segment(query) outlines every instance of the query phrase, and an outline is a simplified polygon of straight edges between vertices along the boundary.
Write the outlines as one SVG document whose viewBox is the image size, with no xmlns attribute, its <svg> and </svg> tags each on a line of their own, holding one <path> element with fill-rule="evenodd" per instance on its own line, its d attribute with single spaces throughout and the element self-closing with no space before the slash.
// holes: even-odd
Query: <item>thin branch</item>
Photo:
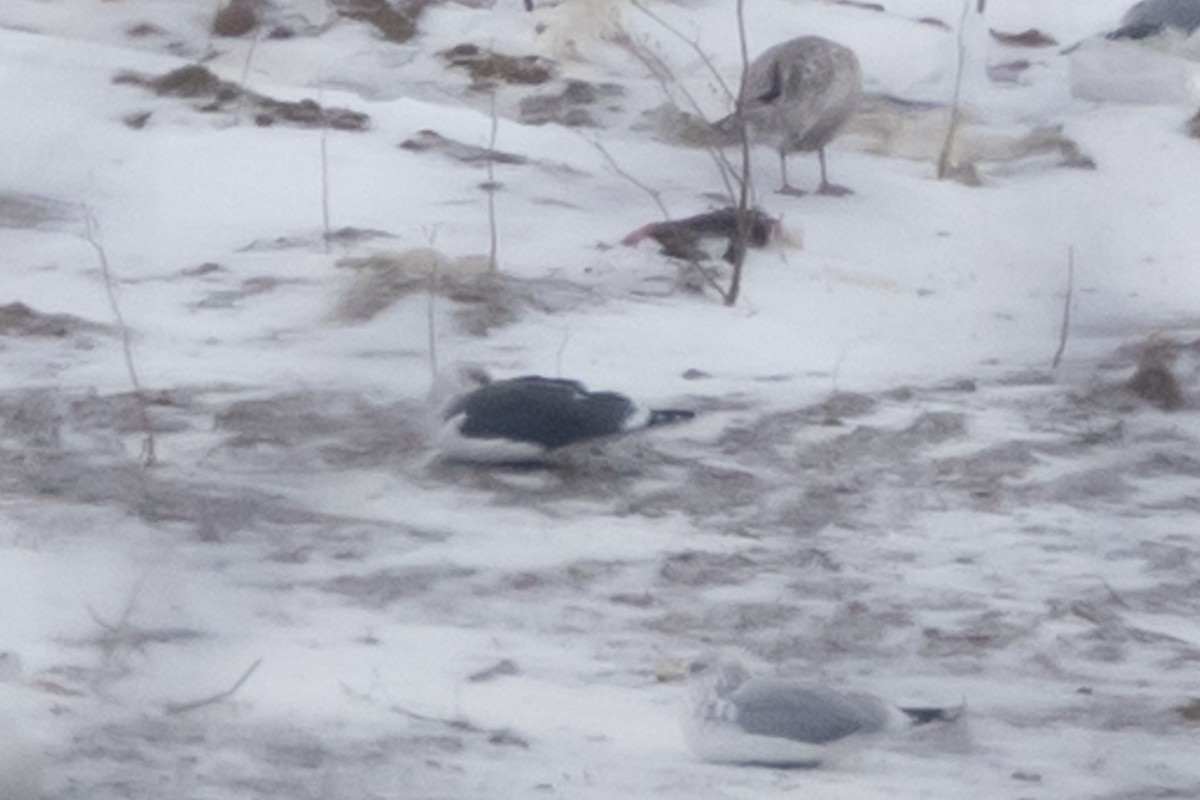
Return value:
<svg viewBox="0 0 1200 800">
<path fill-rule="evenodd" d="M 967 18 L 971 9 L 970 0 L 963 0 L 963 8 L 957 33 L 957 60 L 955 81 L 950 111 L 951 115 L 942 149 L 937 163 L 937 179 L 942 180 L 946 178 L 950 170 L 950 161 L 953 145 L 961 115 L 960 105 L 962 85 L 964 76 L 966 57 L 965 33 Z"/>
<path fill-rule="evenodd" d="M 120 333 L 123 357 L 129 379 L 133 387 L 143 439 L 140 457 L 144 467 L 154 466 L 157 462 L 154 432 L 151 425 L 148 411 L 149 401 L 140 381 L 134 361 L 130 331 L 122 313 L 115 286 L 115 280 L 100 235 L 98 223 L 90 208 L 85 204 L 82 208 L 85 225 L 84 240 L 95 250 L 101 270 L 107 299 Z"/>
<path fill-rule="evenodd" d="M 737 0 L 736 12 L 742 70 L 739 91 L 739 101 L 736 109 L 740 142 L 742 163 L 735 235 L 731 243 L 733 268 L 729 289 L 725 297 L 725 305 L 734 306 L 739 296 L 748 240 L 752 223 L 750 209 L 751 163 L 748 124 L 741 101 L 746 95 L 746 83 L 749 71 L 749 57 L 744 15 L 744 0 Z"/>
<path fill-rule="evenodd" d="M 1067 281 L 1063 307 L 1058 348 L 1052 361 L 1052 368 L 1057 369 L 1060 363 L 1066 347 L 1068 339 L 1071 319 L 1071 309 L 1073 301 L 1074 267 L 1074 248 L 1072 244 L 1068 250 Z"/>
<path fill-rule="evenodd" d="M 708 55 L 696 41 L 688 38 L 683 33 L 647 8 L 638 0 L 631 0 L 632 6 L 657 23 L 681 41 L 696 53 L 709 71 L 730 102 L 736 102 L 737 98 L 725 82 Z"/>
<path fill-rule="evenodd" d="M 635 41 L 627 31 L 621 36 L 616 38 L 614 42 L 623 47 L 646 68 L 659 84 L 668 101 L 678 107 L 673 95 L 673 89 L 678 91 L 686 101 L 692 112 L 707 122 L 704 110 L 696 98 L 676 77 L 674 73 L 661 57 L 650 48 Z M 710 146 L 705 148 L 715 164 L 727 194 L 731 198 L 735 197 L 734 185 L 737 181 L 738 171 L 719 147 Z M 702 58 L 707 59 L 707 55 L 701 54 Z"/>
<path fill-rule="evenodd" d="M 598 140 L 587 137 L 580 133 L 584 139 L 597 149 L 611 169 L 617 174 L 651 197 L 662 213 L 664 220 L 670 220 L 670 214 L 662 199 L 661 193 L 643 182 L 621 167 L 611 154 Z"/>
<path fill-rule="evenodd" d="M 438 336 L 436 314 L 438 285 L 440 278 L 440 259 L 434 257 L 428 286 L 427 303 L 427 344 L 429 356 L 429 364 L 431 372 L 431 382 L 437 382 L 439 371 L 437 344 Z M 439 226 L 435 225 L 425 229 L 427 243 L 431 249 L 435 249 Z"/>
<path fill-rule="evenodd" d="M 332 234 L 331 225 L 330 202 L 329 167 L 328 150 L 328 128 L 322 124 L 320 135 L 320 165 L 321 187 L 322 235 L 325 253 L 330 252 Z"/>
<path fill-rule="evenodd" d="M 252 38 L 244 60 L 239 82 L 239 88 L 245 90 L 251 64 L 258 44 L 260 39 L 260 33 L 262 26 L 259 24 L 255 24 Z"/>
<path fill-rule="evenodd" d="M 556 376 L 561 377 L 562 373 L 563 356 L 571 338 L 571 334 L 569 325 L 563 327 L 562 335 L 563 334 L 556 352 L 555 360 L 556 366 Z"/>
<path fill-rule="evenodd" d="M 434 259 L 429 282 L 427 301 L 427 336 L 431 375 L 431 380 L 436 380 L 439 370 L 437 347 L 437 324 L 436 320 L 438 284 L 440 279 L 440 259 Z"/>
<path fill-rule="evenodd" d="M 705 269 L 703 265 L 697 260 L 691 260 L 687 262 L 702 278 L 705 284 L 716 291 L 726 305 L 729 305 L 728 291 L 709 270 Z"/>
<path fill-rule="evenodd" d="M 495 181 L 494 168 L 498 130 L 499 125 L 496 104 L 496 93 L 494 88 L 490 96 L 490 113 L 491 123 L 488 147 L 487 170 L 487 180 L 485 187 L 488 197 L 488 218 L 490 243 L 488 264 L 490 273 L 495 274 L 498 270 L 497 254 L 498 250 L 498 238 L 495 207 L 495 194 L 499 186 Z"/>
<path fill-rule="evenodd" d="M 261 664 L 264 658 L 260 657 L 253 663 L 231 687 L 223 691 L 199 700 L 182 703 L 167 703 L 164 710 L 169 714 L 179 714 L 189 712 L 193 710 L 220 702 L 230 697 L 240 689 L 249 679 Z"/>
</svg>

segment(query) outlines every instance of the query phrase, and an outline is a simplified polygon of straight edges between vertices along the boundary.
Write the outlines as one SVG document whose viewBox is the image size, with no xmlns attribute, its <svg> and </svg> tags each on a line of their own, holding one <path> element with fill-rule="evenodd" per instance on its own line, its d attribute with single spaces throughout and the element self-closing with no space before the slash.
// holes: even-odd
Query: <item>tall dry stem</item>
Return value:
<svg viewBox="0 0 1200 800">
<path fill-rule="evenodd" d="M 961 96 L 966 60 L 966 50 L 965 33 L 971 8 L 971 0 L 963 0 L 963 7 L 957 32 L 956 45 L 957 59 L 955 80 L 950 112 L 950 119 L 942 149 L 939 156 L 937 167 L 937 179 L 942 180 L 948 176 L 951 166 L 950 162 L 955 138 L 961 117 Z M 984 2 L 979 0 L 977 8 L 982 13 Z"/>
<path fill-rule="evenodd" d="M 1070 245 L 1068 251 L 1066 286 L 1062 314 L 1058 347 L 1052 361 L 1052 368 L 1057 369 L 1061 362 L 1068 341 L 1071 319 L 1071 310 L 1073 302 L 1074 272 L 1075 264 L 1074 245 Z"/>
<path fill-rule="evenodd" d="M 749 58 L 744 15 L 744 0 L 738 0 L 736 8 L 741 64 L 741 73 L 737 109 L 738 131 L 740 140 L 741 160 L 740 188 L 737 207 L 737 222 L 735 235 L 731 243 L 733 269 L 729 288 L 725 296 L 725 305 L 734 306 L 740 294 L 745 258 L 752 220 L 750 205 L 751 199 L 751 169 L 750 140 L 747 121 L 742 106 L 749 69 Z"/>
<path fill-rule="evenodd" d="M 84 205 L 82 210 L 85 224 L 84 240 L 95 250 L 101 270 L 107 299 L 117 325 L 121 339 L 123 359 L 133 390 L 143 436 L 140 458 L 144 467 L 157 465 L 155 438 L 148 411 L 149 399 L 140 381 L 134 358 L 130 331 L 123 315 L 116 290 L 116 282 L 100 234 L 98 223 L 90 208 Z"/>
<path fill-rule="evenodd" d="M 487 163 L 487 180 L 483 187 L 487 193 L 488 205 L 489 247 L 488 267 L 490 273 L 495 274 L 498 270 L 498 232 L 497 228 L 495 194 L 499 187 L 495 179 L 494 169 L 496 146 L 499 125 L 496 104 L 496 94 L 494 89 L 490 96 L 490 130 Z"/>
</svg>

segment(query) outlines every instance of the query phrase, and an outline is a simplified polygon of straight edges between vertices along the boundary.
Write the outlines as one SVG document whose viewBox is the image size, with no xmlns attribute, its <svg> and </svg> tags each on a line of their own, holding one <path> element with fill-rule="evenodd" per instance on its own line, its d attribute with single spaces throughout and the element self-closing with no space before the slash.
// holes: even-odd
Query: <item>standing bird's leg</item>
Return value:
<svg viewBox="0 0 1200 800">
<path fill-rule="evenodd" d="M 847 187 L 831 183 L 827 180 L 826 163 L 824 149 L 822 146 L 818 151 L 821 176 L 821 181 L 817 193 L 829 196 L 843 196 L 854 193 Z"/>
<path fill-rule="evenodd" d="M 787 155 L 782 149 L 779 151 L 782 183 L 781 187 L 777 192 L 781 194 L 798 197 L 808 193 L 791 185 L 788 177 L 787 160 Z"/>
</svg>

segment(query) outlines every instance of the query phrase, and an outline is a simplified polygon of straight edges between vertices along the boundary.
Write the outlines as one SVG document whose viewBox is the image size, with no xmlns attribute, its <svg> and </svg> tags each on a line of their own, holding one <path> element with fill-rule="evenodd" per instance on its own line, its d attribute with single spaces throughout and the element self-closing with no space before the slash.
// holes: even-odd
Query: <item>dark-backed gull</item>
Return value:
<svg viewBox="0 0 1200 800">
<path fill-rule="evenodd" d="M 476 371 L 468 373 L 482 385 L 452 400 L 443 413 L 444 425 L 439 442 L 442 457 L 446 460 L 489 463 L 534 463 L 543 461 L 552 451 L 581 442 L 692 419 L 694 411 L 674 409 L 642 409 L 626 396 L 612 391 L 592 392 L 576 380 L 526 376 L 493 382 Z"/>
</svg>

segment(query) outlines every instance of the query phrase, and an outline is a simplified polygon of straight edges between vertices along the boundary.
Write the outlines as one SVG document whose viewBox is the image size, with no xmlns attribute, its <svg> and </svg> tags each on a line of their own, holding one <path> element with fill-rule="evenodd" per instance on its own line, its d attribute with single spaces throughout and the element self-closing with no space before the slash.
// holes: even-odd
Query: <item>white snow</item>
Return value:
<svg viewBox="0 0 1200 800">
<path fill-rule="evenodd" d="M 20 655 L 25 670 L 0 695 L 0 787 L 35 774 L 40 750 L 44 800 L 483 797 L 840 798 L 1104 798 L 1200 796 L 1194 757 L 1200 699 L 1197 563 L 1200 240 L 1200 143 L 1185 132 L 1196 107 L 1191 61 L 1091 39 L 1116 25 L 1128 2 L 994 1 L 973 25 L 963 102 L 972 131 L 1005 143 L 1038 126 L 1057 126 L 1097 168 L 1067 169 L 1054 152 L 977 164 L 982 186 L 935 180 L 934 163 L 834 142 L 830 178 L 855 190 L 847 199 L 776 197 L 777 158 L 764 148 L 752 153 L 759 202 L 802 244 L 751 251 L 738 305 L 684 287 L 679 267 L 648 241 L 629 249 L 619 239 L 662 216 L 643 184 L 678 218 L 708 210 L 723 186 L 710 154 L 661 140 L 641 116 L 685 87 L 712 118 L 730 111 L 708 65 L 735 87 L 740 60 L 731 1 L 646 2 L 683 40 L 624 0 L 478 4 L 432 3 L 412 41 L 395 45 L 317 2 L 274 3 L 268 13 L 292 38 L 224 39 L 209 35 L 212 0 L 6 0 L 0 4 L 0 251 L 5 254 L 2 305 L 24 303 L 55 331 L 30 334 L 0 307 L 0 650 Z M 910 703 L 966 699 L 965 718 L 812 772 L 700 764 L 683 746 L 681 665 L 703 649 L 740 645 L 780 670 Z M 554 473 L 514 473 L 432 465 L 425 419 L 432 329 L 439 363 L 480 362 L 500 377 L 531 373 L 575 378 L 653 406 L 695 408 L 695 422 L 585 450 Z M 856 48 L 869 91 L 946 103 L 954 86 L 958 1 L 884 0 L 885 11 L 812 0 L 747 2 L 750 54 L 789 37 L 816 32 Z M 499 283 L 404 291 L 370 319 L 337 319 L 339 301 L 359 278 L 346 261 L 430 247 L 473 264 L 490 249 L 485 165 L 398 147 L 423 129 L 478 148 L 490 146 L 493 98 L 437 54 L 462 43 L 556 60 L 552 84 L 497 88 L 495 148 L 529 161 L 493 164 Z M 125 71 L 154 76 L 194 63 L 264 96 L 367 113 L 366 132 L 256 124 L 245 107 L 213 111 L 112 78 Z M 595 127 L 522 124 L 520 99 L 562 89 L 564 77 L 622 87 L 589 107 Z M 1171 345 L 1185 405 L 1168 413 L 1122 389 L 1148 340 Z M 97 249 L 111 270 L 160 464 L 140 466 L 144 435 Z M 672 68 L 678 82 L 664 88 L 614 33 L 621 30 Z M 1027 50 L 998 43 L 985 30 L 1042 30 L 1059 45 Z M 1070 334 L 1061 367 L 1054 369 L 1071 250 L 1075 261 Z M 332 227 L 384 233 L 322 243 L 324 192 Z M 1029 59 L 1015 82 L 989 81 L 986 66 Z M 816 182 L 816 158 L 793 156 L 792 177 L 801 187 Z"/>
</svg>

